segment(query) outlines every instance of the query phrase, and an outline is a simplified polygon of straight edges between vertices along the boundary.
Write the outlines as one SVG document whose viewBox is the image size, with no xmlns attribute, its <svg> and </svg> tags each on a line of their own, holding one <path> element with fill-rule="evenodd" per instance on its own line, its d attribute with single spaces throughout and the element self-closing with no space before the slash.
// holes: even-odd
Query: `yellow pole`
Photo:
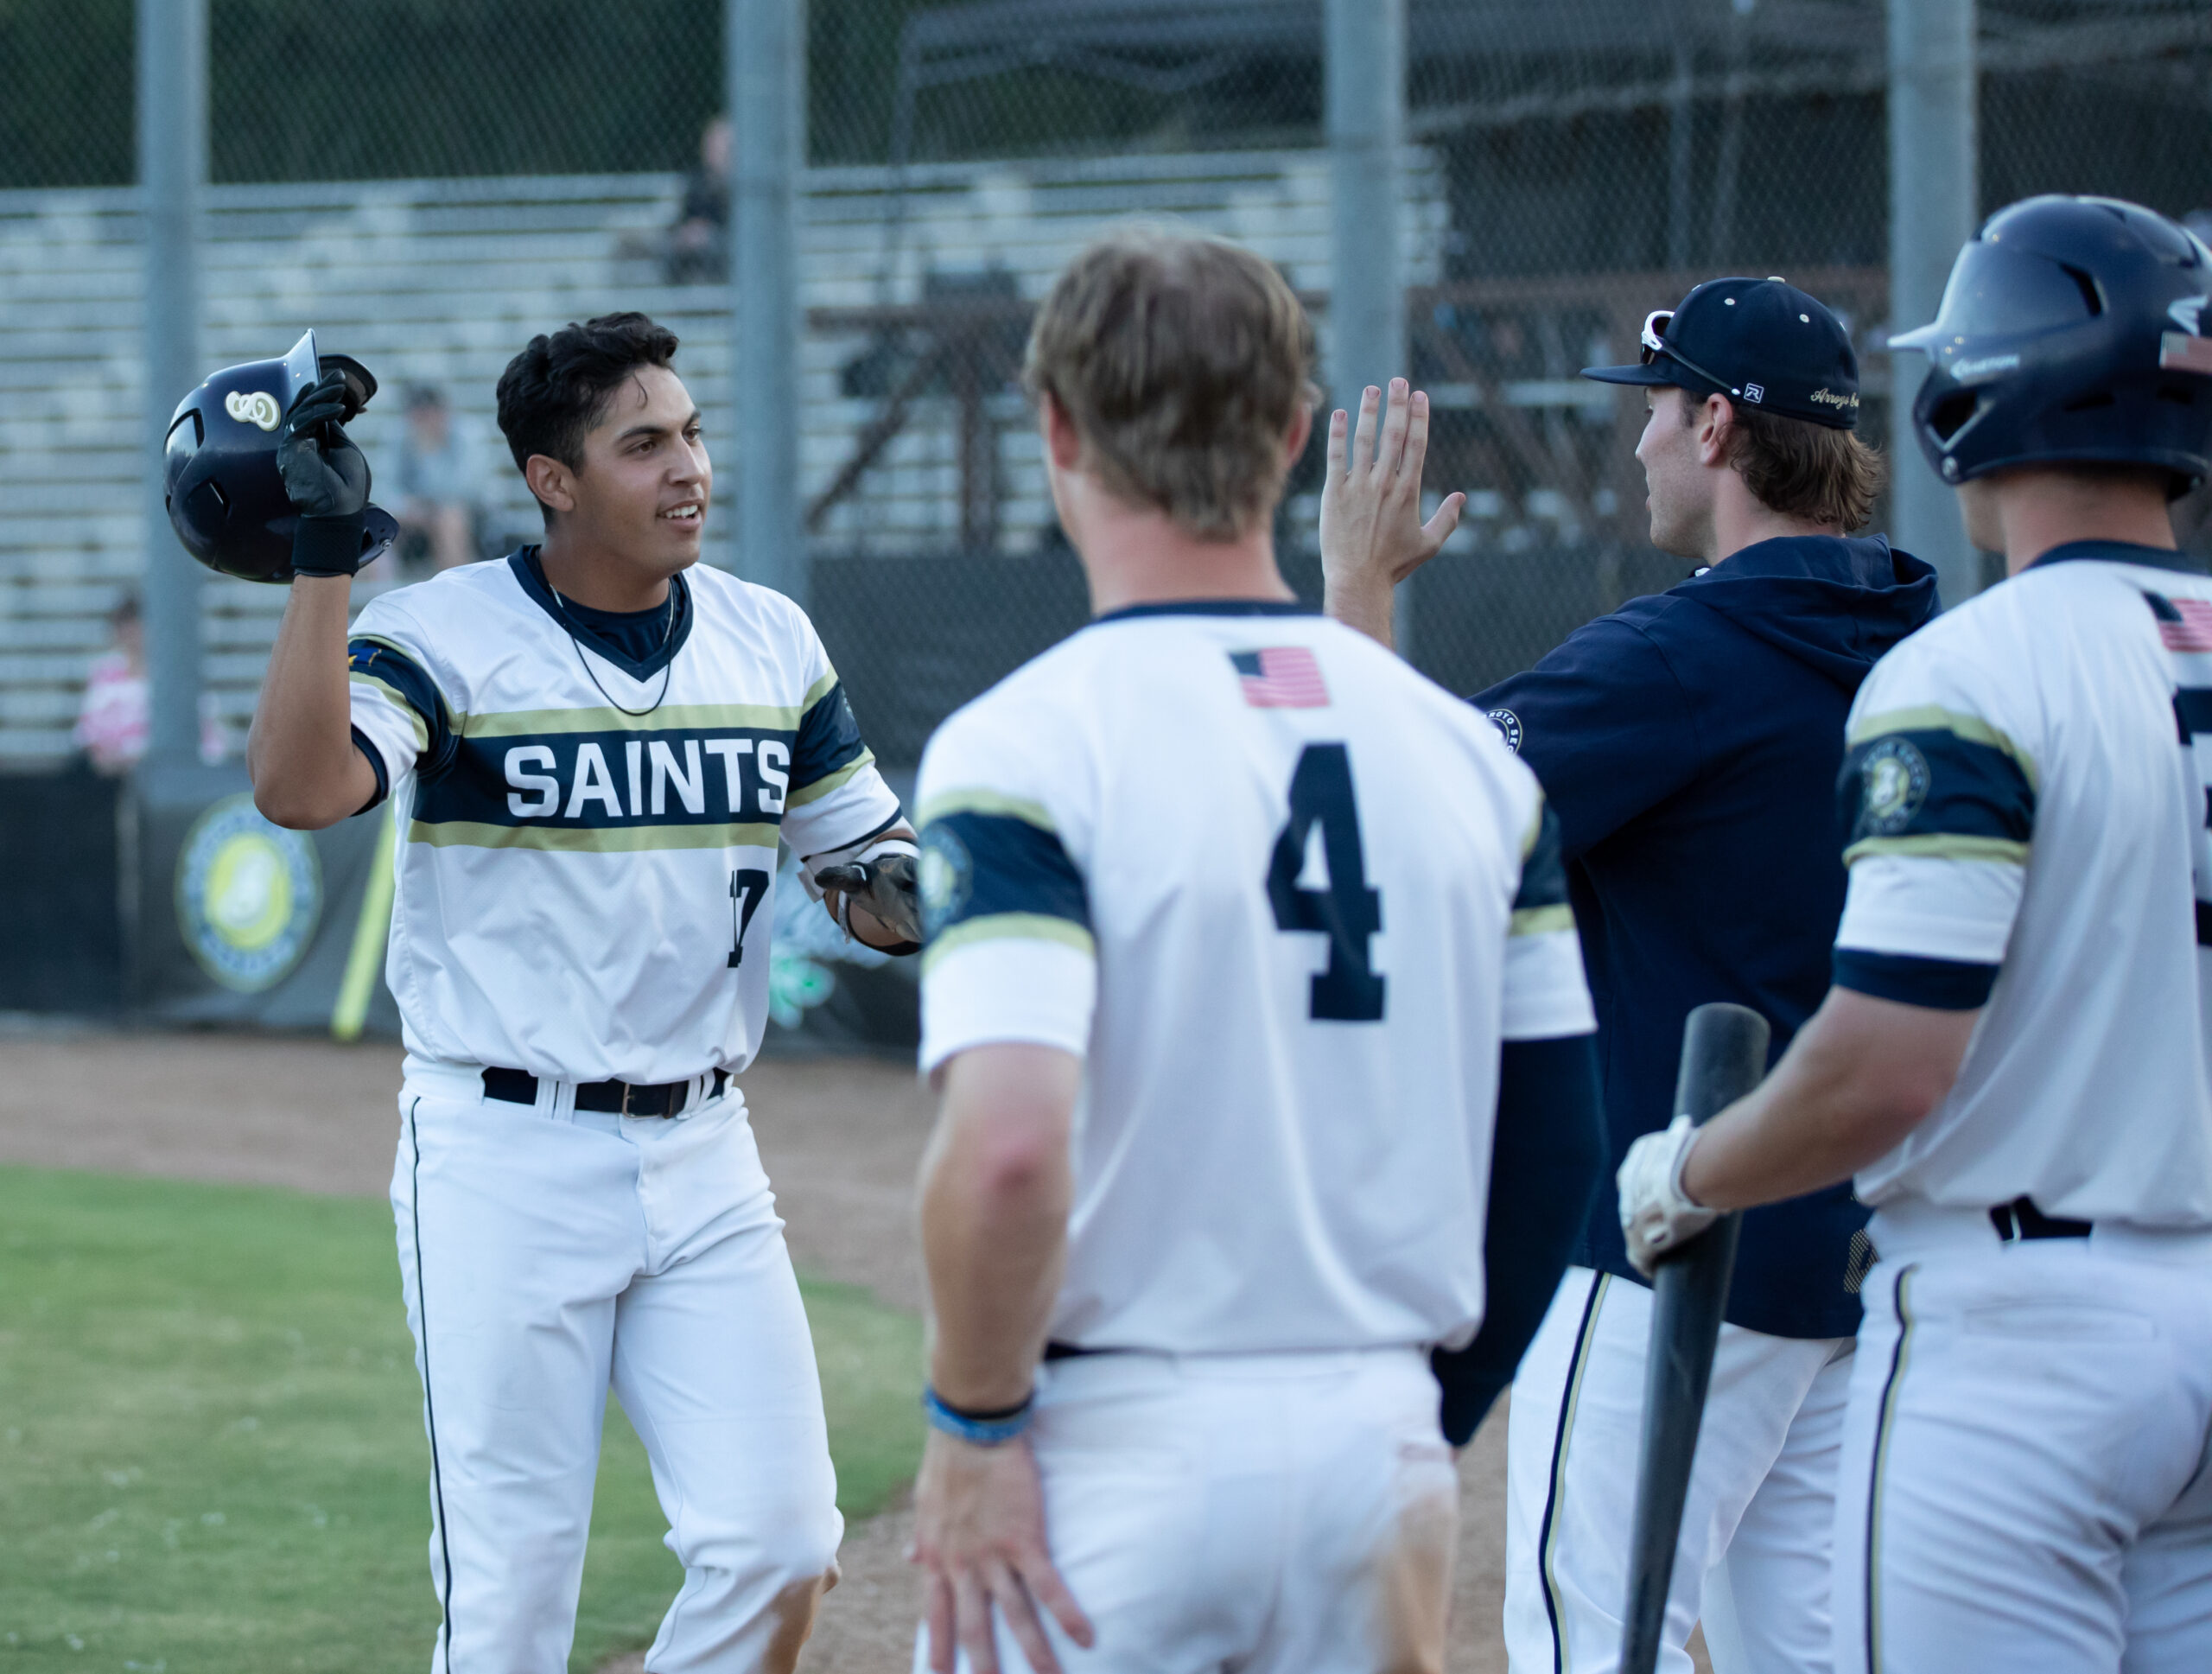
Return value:
<svg viewBox="0 0 2212 1674">
<path fill-rule="evenodd" d="M 361 1032 L 386 943 L 394 895 L 395 816 L 391 811 L 380 820 L 376 846 L 364 890 L 355 934 L 331 1022 L 332 1034 L 340 1041 L 354 1041 Z"/>
</svg>

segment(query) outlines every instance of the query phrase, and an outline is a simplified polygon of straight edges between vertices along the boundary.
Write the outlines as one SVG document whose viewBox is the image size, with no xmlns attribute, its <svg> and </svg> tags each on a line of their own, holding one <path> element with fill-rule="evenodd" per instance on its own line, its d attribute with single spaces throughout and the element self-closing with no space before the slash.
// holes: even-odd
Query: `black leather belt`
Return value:
<svg viewBox="0 0 2212 1674">
<path fill-rule="evenodd" d="M 574 1104 L 576 1110 L 635 1117 L 670 1117 L 683 1111 L 693 1079 L 665 1084 L 646 1085 L 613 1080 L 576 1084 Z M 539 1095 L 539 1079 L 527 1072 L 489 1066 L 480 1073 L 486 1098 L 532 1105 Z M 721 1098 L 728 1079 L 725 1071 L 715 1069 L 706 1099 Z"/>
<path fill-rule="evenodd" d="M 2001 1240 L 2005 1241 L 2086 1238 L 2093 1234 L 2094 1222 L 2044 1215 L 2024 1194 L 2009 1203 L 1992 1207 L 1987 1213 Z"/>
</svg>

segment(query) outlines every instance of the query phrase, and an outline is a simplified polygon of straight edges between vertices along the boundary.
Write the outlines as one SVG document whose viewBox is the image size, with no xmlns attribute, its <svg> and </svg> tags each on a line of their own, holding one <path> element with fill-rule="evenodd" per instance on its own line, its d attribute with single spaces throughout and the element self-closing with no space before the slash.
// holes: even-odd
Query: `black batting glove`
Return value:
<svg viewBox="0 0 2212 1674">
<path fill-rule="evenodd" d="M 333 370 L 297 397 L 279 429 L 275 458 L 289 499 L 299 515 L 291 563 L 296 575 L 316 576 L 350 576 L 359 570 L 371 480 L 368 461 L 340 426 L 347 402 L 343 373 Z"/>
<path fill-rule="evenodd" d="M 849 914 L 855 901 L 900 940 L 876 951 L 900 955 L 919 951 L 924 939 L 914 855 L 908 845 L 897 840 L 897 849 L 868 859 L 825 867 L 814 873 L 817 883 L 825 893 L 836 893 L 836 920 L 849 938 L 852 934 Z"/>
</svg>

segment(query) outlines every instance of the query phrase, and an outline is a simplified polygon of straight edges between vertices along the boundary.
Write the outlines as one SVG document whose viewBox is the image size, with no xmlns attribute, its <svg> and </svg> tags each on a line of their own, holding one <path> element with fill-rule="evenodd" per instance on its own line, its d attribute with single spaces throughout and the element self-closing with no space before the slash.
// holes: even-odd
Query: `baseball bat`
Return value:
<svg viewBox="0 0 2212 1674">
<path fill-rule="evenodd" d="M 1641 1453 L 1630 1558 L 1620 1674 L 1653 1674 L 1663 1636 L 1666 1608 L 1694 1457 L 1740 1228 L 1740 1214 L 1731 1213 L 1659 1260 L 1656 1267 Z M 1674 1110 L 1700 1124 L 1756 1086 L 1764 1075 L 1770 1031 L 1767 1021 L 1753 1009 L 1728 1002 L 1697 1006 L 1687 1021 Z"/>
</svg>

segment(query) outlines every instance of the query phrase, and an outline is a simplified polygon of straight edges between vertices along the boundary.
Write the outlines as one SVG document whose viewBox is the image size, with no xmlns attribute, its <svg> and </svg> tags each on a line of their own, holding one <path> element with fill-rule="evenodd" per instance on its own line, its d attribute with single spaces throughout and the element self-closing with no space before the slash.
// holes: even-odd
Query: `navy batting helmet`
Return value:
<svg viewBox="0 0 2212 1674">
<path fill-rule="evenodd" d="M 1935 323 L 1889 339 L 1890 348 L 1923 351 L 1934 363 L 1913 406 L 1916 430 L 1930 464 L 1947 482 L 1960 483 L 2009 467 L 2075 462 L 2143 466 L 2166 471 L 2177 496 L 2212 471 L 2212 249 L 2190 232 L 2154 211 L 2119 200 L 2045 194 L 1998 211 L 1957 258 Z"/>
<path fill-rule="evenodd" d="M 347 383 L 344 417 L 350 420 L 377 391 L 376 379 L 359 362 L 342 355 L 319 355 L 311 329 L 283 357 L 237 365 L 216 372 L 177 405 L 168 435 L 165 456 L 165 503 L 174 531 L 192 557 L 219 573 L 252 581 L 285 582 L 292 579 L 291 551 L 297 515 L 287 495 L 275 460 L 279 425 L 296 398 L 326 372 L 340 372 Z M 372 505 L 367 509 L 361 563 L 366 564 L 388 547 L 398 531 L 391 515 Z"/>
</svg>

